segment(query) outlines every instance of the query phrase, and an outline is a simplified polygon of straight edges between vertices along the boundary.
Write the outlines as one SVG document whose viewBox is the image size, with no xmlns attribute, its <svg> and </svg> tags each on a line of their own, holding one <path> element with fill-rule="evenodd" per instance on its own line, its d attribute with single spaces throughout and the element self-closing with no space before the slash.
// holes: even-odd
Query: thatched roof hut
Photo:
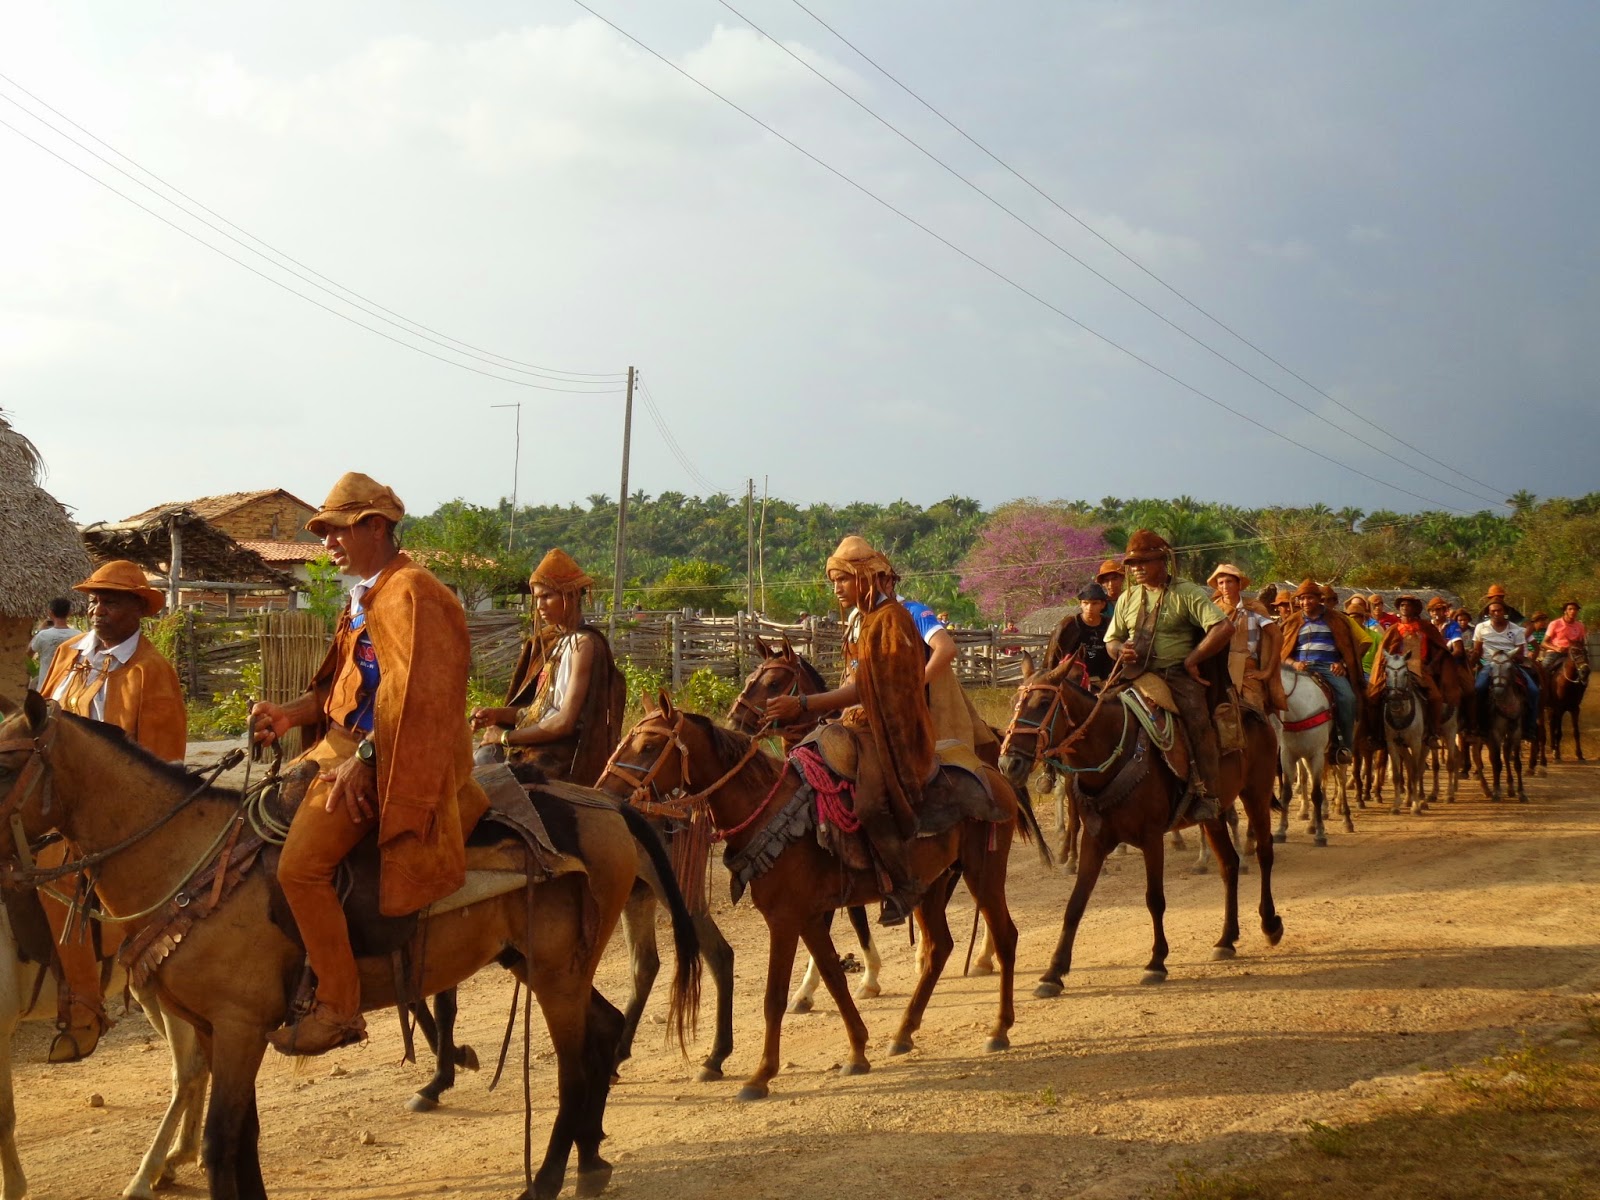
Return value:
<svg viewBox="0 0 1600 1200">
<path fill-rule="evenodd" d="M 71 594 L 70 587 L 90 574 L 90 561 L 74 525 L 63 506 L 41 487 L 43 462 L 32 442 L 14 429 L 4 413 L 0 411 L 0 693 L 17 700 L 27 687 L 26 656 L 33 625 L 41 619 L 51 598 Z"/>
</svg>

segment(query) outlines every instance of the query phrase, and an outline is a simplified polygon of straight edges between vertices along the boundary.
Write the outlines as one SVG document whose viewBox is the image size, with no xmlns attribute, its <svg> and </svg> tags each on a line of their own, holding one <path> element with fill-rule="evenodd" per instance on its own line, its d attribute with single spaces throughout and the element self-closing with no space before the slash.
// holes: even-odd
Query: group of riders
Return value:
<svg viewBox="0 0 1600 1200">
<path fill-rule="evenodd" d="M 550 550 L 530 576 L 536 630 L 524 645 L 503 705 L 476 708 L 465 719 L 470 650 L 464 613 L 456 595 L 401 550 L 395 533 L 405 510 L 395 491 L 360 473 L 347 473 L 308 523 L 342 573 L 356 577 L 329 650 L 307 693 L 291 704 L 255 704 L 251 725 L 263 745 L 305 727 L 317 772 L 292 820 L 278 867 L 279 884 L 298 925 L 315 985 L 314 1000 L 269 1039 L 285 1054 L 318 1054 L 364 1037 L 359 978 L 334 873 L 356 844 L 375 836 L 382 861 L 378 901 L 385 916 L 417 912 L 462 885 L 466 839 L 488 802 L 473 776 L 474 764 L 509 761 L 585 787 L 598 782 L 622 734 L 625 685 L 603 632 L 584 621 L 584 597 L 594 582 L 564 550 Z M 1499 650 L 1526 667 L 1527 639 L 1500 587 L 1491 588 L 1478 619 L 1460 609 L 1401 595 L 1391 616 L 1378 597 L 1353 596 L 1341 611 L 1332 589 L 1308 579 L 1289 597 L 1270 587 L 1247 599 L 1247 574 L 1224 563 L 1203 586 L 1176 578 L 1172 547 L 1151 531 L 1139 530 L 1119 561 L 1108 559 L 1050 640 L 1047 667 L 1072 659 L 1081 684 L 1093 690 L 1144 672 L 1163 678 L 1193 750 L 1194 773 L 1175 819 L 1215 819 L 1220 750 L 1211 710 L 1218 679 L 1242 703 L 1266 715 L 1285 708 L 1281 663 L 1324 683 L 1336 712 L 1338 754 L 1352 751 L 1361 702 L 1384 688 L 1383 653 L 1403 654 L 1428 702 L 1431 734 L 1447 709 L 1489 686 L 1486 656 Z M 885 924 L 903 922 L 926 887 L 908 865 L 922 790 L 937 770 L 940 742 L 958 742 L 993 764 L 1000 740 L 975 711 L 953 672 L 957 644 L 931 608 L 898 593 L 899 576 L 886 556 L 852 535 L 826 561 L 826 574 L 844 616 L 845 667 L 840 686 L 820 694 L 774 696 L 764 712 L 771 727 L 835 715 L 859 749 L 853 804 L 879 877 Z M 115 560 L 76 586 L 88 596 L 89 631 L 60 644 L 42 673 L 41 693 L 75 715 L 110 723 L 161 760 L 183 760 L 186 714 L 176 671 L 138 630 L 165 600 L 134 563 Z M 58 948 L 62 984 L 53 1062 L 91 1054 L 106 1025 L 96 950 L 77 916 L 83 906 L 40 893 Z M 1543 632 L 1546 665 L 1586 637 L 1573 602 Z M 1539 684 L 1525 668 L 1530 714 L 1536 711 Z"/>
</svg>

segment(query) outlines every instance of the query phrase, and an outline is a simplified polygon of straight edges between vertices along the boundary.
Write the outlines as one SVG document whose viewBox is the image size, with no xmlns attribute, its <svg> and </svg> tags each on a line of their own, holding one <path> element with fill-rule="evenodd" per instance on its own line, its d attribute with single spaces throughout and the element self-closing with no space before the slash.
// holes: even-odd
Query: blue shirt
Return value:
<svg viewBox="0 0 1600 1200">
<path fill-rule="evenodd" d="M 1337 646 L 1333 640 L 1329 624 L 1325 621 L 1305 617 L 1297 637 L 1297 659 L 1310 663 L 1337 664 L 1343 661 Z"/>
<path fill-rule="evenodd" d="M 371 733 L 373 729 L 375 700 L 380 674 L 377 658 L 369 636 L 364 629 L 366 614 L 364 610 L 356 613 L 351 621 L 351 628 L 361 631 L 356 642 L 354 652 L 355 663 L 362 682 L 358 697 L 358 705 L 346 719 L 346 728 L 364 733 Z"/>
<path fill-rule="evenodd" d="M 897 599 L 911 616 L 924 642 L 929 642 L 936 633 L 946 628 L 932 609 L 925 604 L 897 595 Z"/>
</svg>

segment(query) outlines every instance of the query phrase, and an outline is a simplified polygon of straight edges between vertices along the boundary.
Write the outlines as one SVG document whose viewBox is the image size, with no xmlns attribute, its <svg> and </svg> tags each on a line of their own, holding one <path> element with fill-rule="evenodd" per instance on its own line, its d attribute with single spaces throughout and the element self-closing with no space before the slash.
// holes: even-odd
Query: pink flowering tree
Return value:
<svg viewBox="0 0 1600 1200">
<path fill-rule="evenodd" d="M 1038 608 L 1067 603 L 1094 577 L 1097 567 L 1109 552 L 1102 527 L 1063 507 L 1026 500 L 1006 505 L 997 510 L 983 527 L 960 568 L 962 590 L 975 599 L 981 612 L 996 619 L 1016 619 Z"/>
</svg>

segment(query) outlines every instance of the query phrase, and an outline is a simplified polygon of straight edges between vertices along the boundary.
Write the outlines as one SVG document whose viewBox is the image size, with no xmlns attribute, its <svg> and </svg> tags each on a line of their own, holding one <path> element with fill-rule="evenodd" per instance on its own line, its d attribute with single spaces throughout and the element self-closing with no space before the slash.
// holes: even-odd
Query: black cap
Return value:
<svg viewBox="0 0 1600 1200">
<path fill-rule="evenodd" d="M 1109 603 L 1109 596 L 1101 585 L 1097 582 L 1090 582 L 1077 595 L 1078 601 L 1097 601 Z"/>
</svg>

